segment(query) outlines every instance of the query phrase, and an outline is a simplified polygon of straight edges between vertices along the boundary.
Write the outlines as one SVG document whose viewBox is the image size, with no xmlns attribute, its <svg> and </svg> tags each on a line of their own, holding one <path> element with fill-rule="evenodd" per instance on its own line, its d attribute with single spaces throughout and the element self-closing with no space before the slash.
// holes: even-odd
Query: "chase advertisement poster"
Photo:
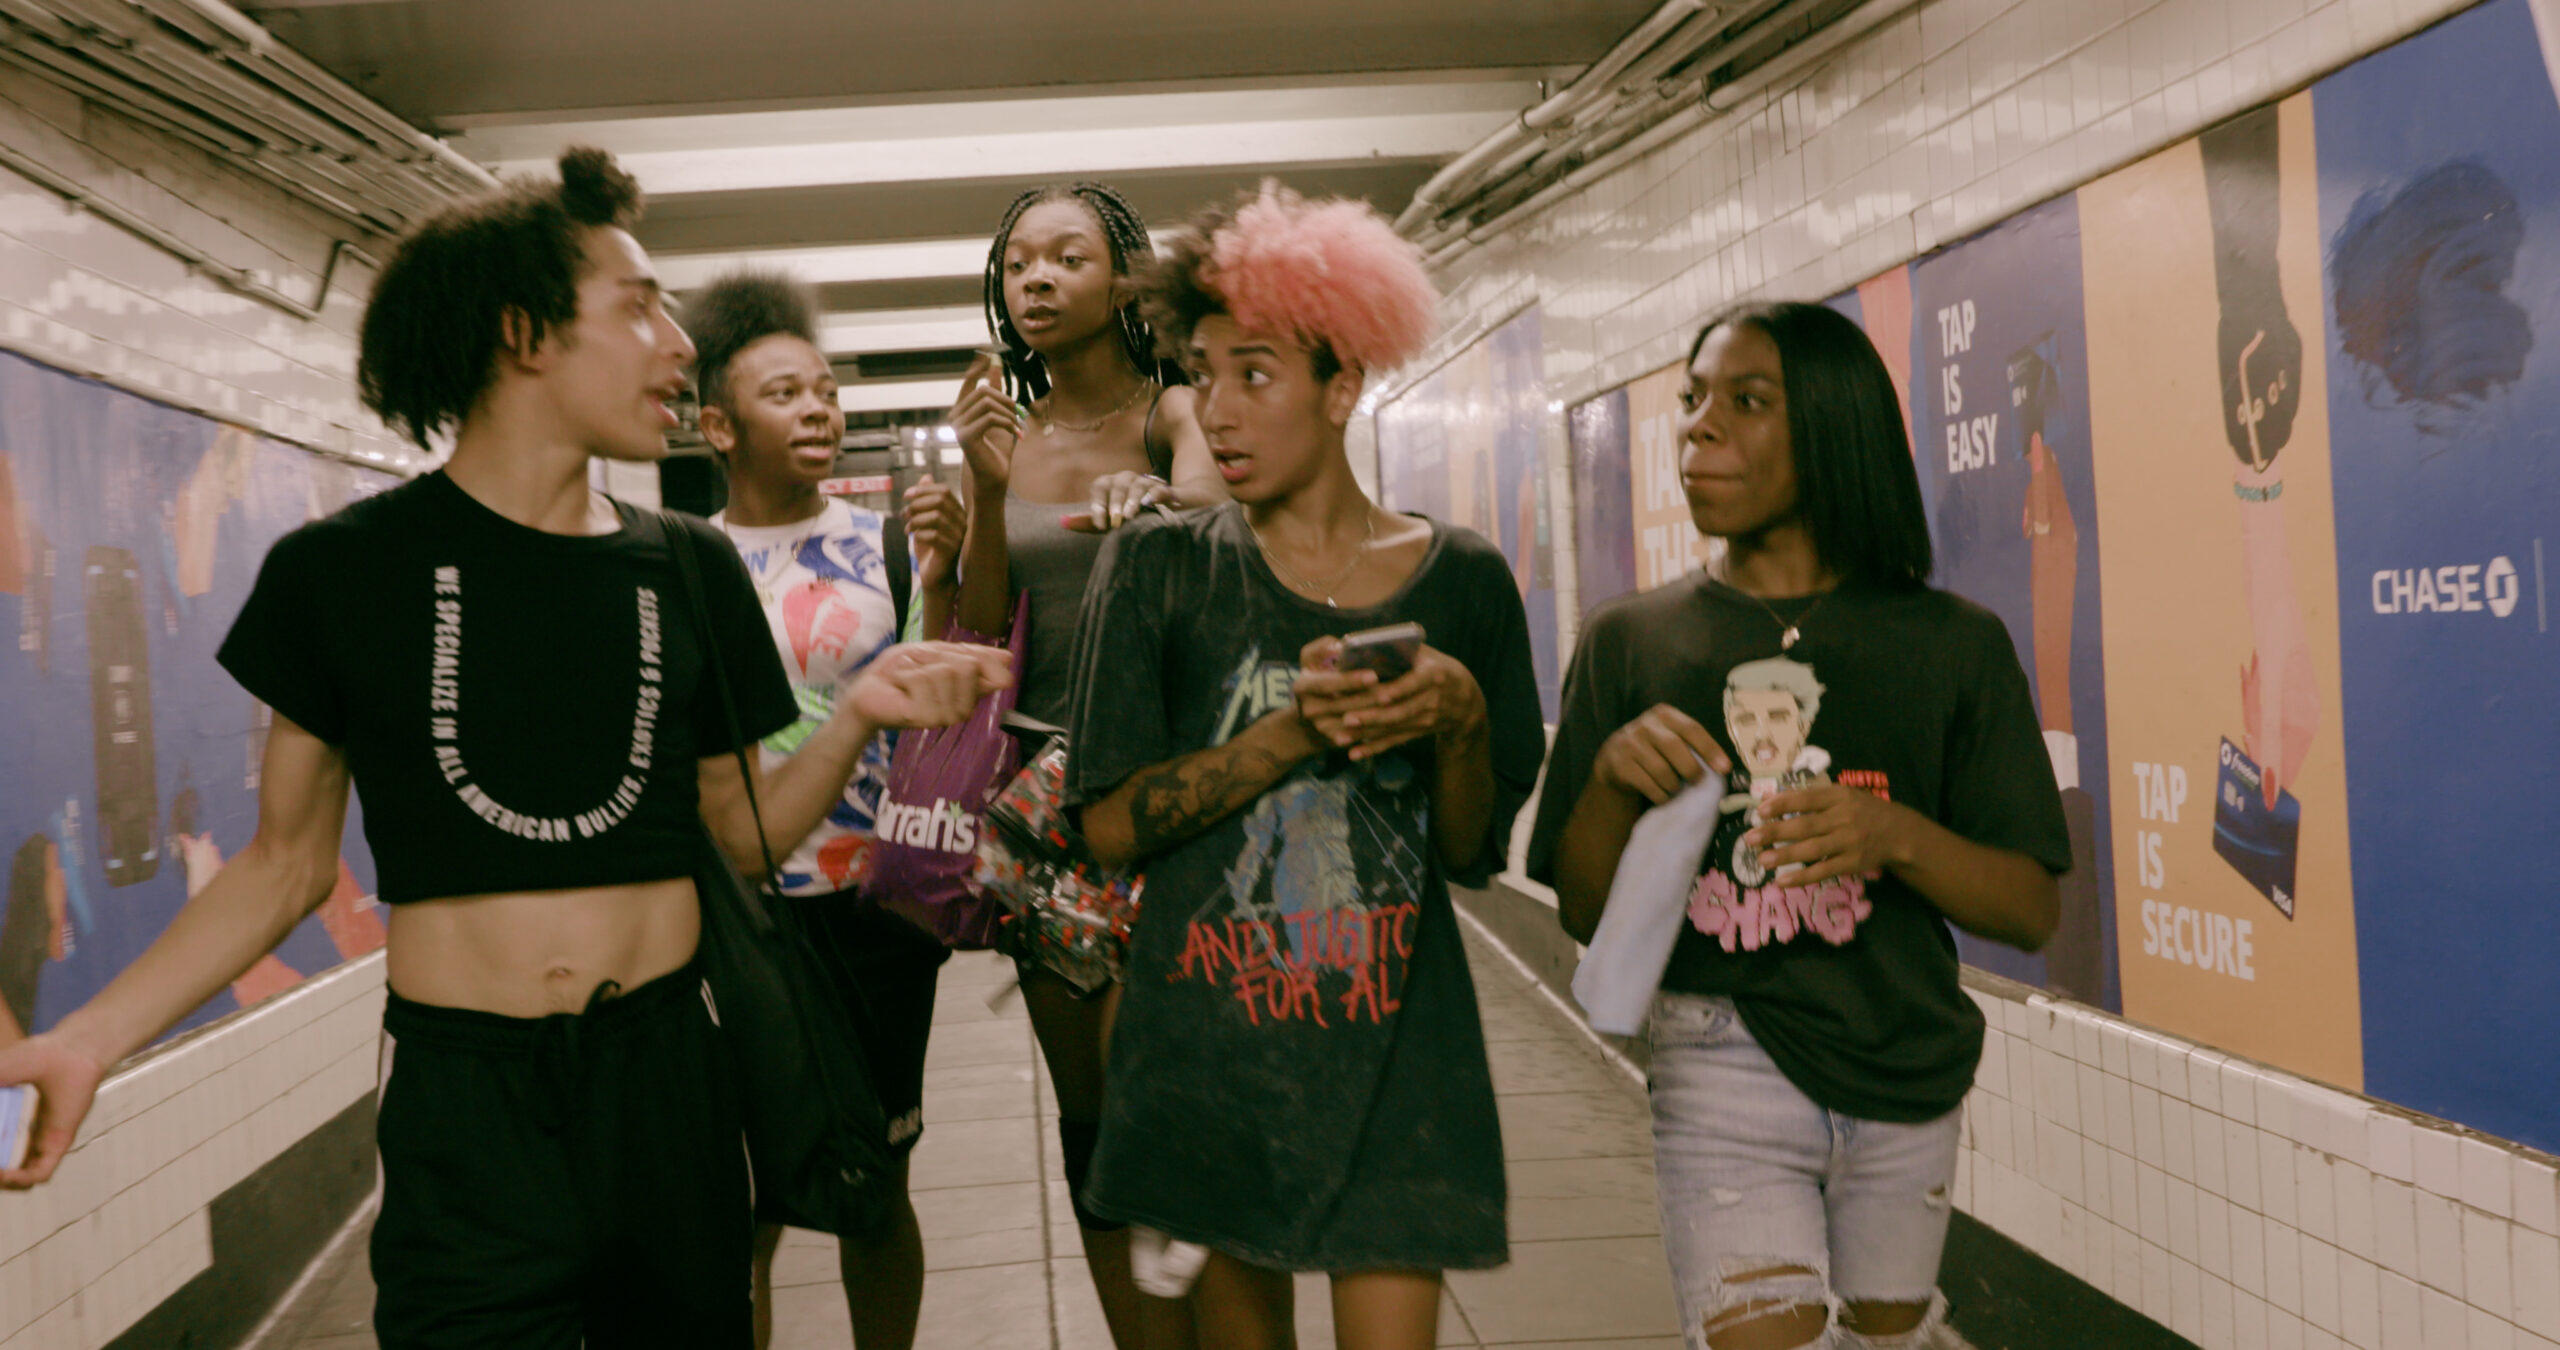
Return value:
<svg viewBox="0 0 2560 1350">
<path fill-rule="evenodd" d="M 2560 794 L 2560 654 L 2547 593 L 2560 526 L 2560 103 L 2527 0 L 2492 0 L 2318 82 L 1828 301 L 1865 327 L 1901 387 L 1943 585 L 2002 616 L 2032 686 L 2075 846 L 2057 939 L 2033 957 L 1961 937 L 1966 960 L 2211 1045 L 2546 1149 L 2560 1147 L 2560 1065 L 2543 1030 L 2560 1011 L 2549 953 L 2560 949 L 2560 832 L 2549 823 Z M 1645 542 L 1648 474 L 1677 491 L 1676 370 L 1671 368 L 1569 409 L 1578 557 L 1585 604 L 1667 580 Z"/>
</svg>

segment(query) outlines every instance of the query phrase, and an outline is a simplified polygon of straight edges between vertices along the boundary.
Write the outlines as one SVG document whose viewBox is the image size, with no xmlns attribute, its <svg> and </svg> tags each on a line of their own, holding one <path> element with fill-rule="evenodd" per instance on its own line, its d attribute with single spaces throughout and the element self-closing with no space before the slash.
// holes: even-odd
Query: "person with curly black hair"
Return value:
<svg viewBox="0 0 2560 1350">
<path fill-rule="evenodd" d="M 931 478 L 909 488 L 904 522 L 820 492 L 831 475 L 846 428 L 832 366 L 818 342 L 817 301 L 808 288 L 780 274 L 742 270 L 722 276 L 689 298 L 684 313 L 696 345 L 702 433 L 725 468 L 729 501 L 711 521 L 728 535 L 747 567 L 800 709 L 800 718 L 759 746 L 767 763 L 782 761 L 832 717 L 843 687 L 896 644 L 913 609 L 924 632 L 947 625 L 962 525 L 956 493 Z M 858 1034 L 898 1152 L 898 1180 L 923 1129 L 922 1084 L 940 969 L 950 954 L 935 937 L 880 904 L 868 881 L 875 815 L 886 787 L 891 745 L 884 735 L 868 744 L 840 797 L 782 868 L 776 887 L 823 951 Z M 925 1273 L 923 1241 L 912 1204 L 900 1195 L 884 1234 L 839 1238 L 839 1269 L 859 1350 L 904 1350 L 913 1343 Z M 760 1344 L 769 1337 L 771 1268 L 782 1229 L 768 1224 L 758 1235 L 756 1273 Z"/>
<path fill-rule="evenodd" d="M 224 668 L 275 714 L 262 763 L 258 832 L 114 983 L 45 1033 L 0 1050 L 0 1085 L 35 1083 L 43 1094 L 34 1157 L 0 1186 L 40 1184 L 60 1166 L 105 1074 L 267 954 L 332 892 L 351 783 L 365 795 L 367 834 L 390 915 L 378 1123 L 383 1199 L 371 1241 L 379 1344 L 400 1347 L 749 1345 L 753 1214 L 736 1079 L 696 957 L 706 836 L 752 876 L 791 851 L 832 806 L 879 728 L 957 722 L 1011 672 L 977 650 L 918 643 L 871 662 L 792 757 L 759 769 L 760 833 L 710 659 L 731 670 L 740 732 L 761 739 L 799 716 L 744 567 L 723 535 L 702 522 L 673 527 L 589 488 L 593 460 L 658 460 L 695 348 L 666 311 L 650 261 L 629 231 L 641 208 L 637 184 L 599 150 L 564 154 L 559 182 L 522 182 L 436 212 L 402 240 L 380 275 L 364 322 L 358 380 L 367 406 L 423 445 L 450 438 L 446 466 L 280 539 L 219 653 Z M 698 553 L 706 621 L 696 622 L 675 549 Z"/>
</svg>

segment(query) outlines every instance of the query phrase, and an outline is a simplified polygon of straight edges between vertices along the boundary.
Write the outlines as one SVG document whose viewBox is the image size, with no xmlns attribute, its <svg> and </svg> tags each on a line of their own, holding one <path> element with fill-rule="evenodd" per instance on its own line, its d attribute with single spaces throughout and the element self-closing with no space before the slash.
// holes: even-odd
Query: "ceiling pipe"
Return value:
<svg viewBox="0 0 2560 1350">
<path fill-rule="evenodd" d="M 1434 174 L 1416 193 L 1394 224 L 1399 232 L 1409 231 L 1435 214 L 1442 201 L 1454 196 L 1469 178 L 1512 151 L 1522 140 L 1536 136 L 1545 127 L 1564 119 L 1609 85 L 1639 57 L 1708 6 L 1708 0 L 1667 0 L 1654 12 L 1563 90 L 1519 115 L 1514 124 L 1499 129 Z M 220 0 L 188 0 L 215 4 Z"/>
<path fill-rule="evenodd" d="M 463 186 L 475 188 L 495 187 L 497 178 L 438 139 L 380 109 L 377 103 L 339 81 L 224 0 L 134 0 L 155 14 L 164 14 L 174 8 L 196 16 L 226 32 L 242 52 L 291 75 L 313 93 L 375 127 L 393 145 L 438 166 L 459 178 Z"/>
<path fill-rule="evenodd" d="M 1520 127 L 1533 133 L 1566 119 L 1602 89 L 1611 86 L 1637 60 L 1699 14 L 1712 8 L 1706 0 L 1668 0 L 1562 91 L 1520 115 Z"/>
<path fill-rule="evenodd" d="M 1752 0 L 1742 3 L 1717 6 L 1696 17 L 1678 33 L 1631 67 L 1617 83 L 1616 93 L 1622 99 L 1631 94 L 1637 94 L 1712 45 L 1729 49 L 1738 35 L 1759 28 L 1786 0 Z"/>
<path fill-rule="evenodd" d="M 1525 200 L 1477 226 L 1427 244 L 1426 266 L 1436 271 L 1447 266 L 1514 224 L 1678 137 L 1731 111 L 1745 100 L 1827 56 L 1913 7 L 1917 0 L 1871 0 L 1735 80 L 1707 91 L 1704 97 L 1615 148 L 1583 164 Z"/>
<path fill-rule="evenodd" d="M 1708 91 L 1705 102 L 1719 112 L 1728 111 L 1746 99 L 1886 23 L 1914 6 L 1915 0 L 1871 0 L 1730 83 Z"/>
<path fill-rule="evenodd" d="M 301 301 L 271 286 L 247 270 L 230 266 L 117 202 L 95 194 L 75 180 L 5 144 L 0 144 L 0 166 L 58 195 L 71 207 L 102 219 L 179 259 L 194 271 L 236 293 L 271 306 L 305 321 L 318 321 L 332 293 L 335 274 L 343 260 L 351 258 L 378 272 L 381 264 L 349 240 L 334 240 L 310 302 Z"/>
<path fill-rule="evenodd" d="M 1796 12 L 1787 0 L 1752 0 L 1748 3 L 1698 4 L 1664 32 L 1673 7 L 1666 5 L 1572 87 L 1522 115 L 1517 126 L 1501 128 L 1432 178 L 1398 218 L 1397 228 L 1414 238 L 1433 237 L 1446 229 L 1429 223 L 1448 213 L 1453 204 L 1484 196 L 1491 187 L 1523 174 L 1555 173 L 1560 162 L 1586 157 L 1592 144 L 1660 114 L 1661 107 L 1692 96 L 1699 84 L 1693 80 L 1670 92 L 1652 87 L 1665 74 L 1707 51 L 1733 45 L 1735 33 L 1765 28 L 1780 7 Z M 1612 101 L 1596 122 L 1581 119 L 1605 95 Z M 1657 39 L 1630 59 L 1618 59 L 1648 36 Z"/>
<path fill-rule="evenodd" d="M 1651 89 L 1623 99 L 1583 133 L 1552 147 L 1521 170 L 1534 179 L 1568 171 L 1606 152 L 1653 121 L 1670 114 L 1704 90 L 1704 73 L 1672 89 Z M 1717 60 L 1729 51 L 1746 46 L 1764 34 L 1780 32 L 1835 0 L 1764 0 L 1750 14 L 1718 27 L 1712 37 L 1722 39 L 1714 53 L 1700 58 L 1701 63 Z M 1660 62 L 1644 80 L 1648 84 L 1708 42 L 1704 35 L 1688 51 L 1673 53 L 1674 60 Z M 1492 196 L 1490 190 L 1480 190 L 1480 196 Z"/>
<path fill-rule="evenodd" d="M 433 200 L 412 190 L 393 191 L 390 185 L 362 181 L 344 165 L 324 157 L 293 154 L 289 148 L 262 144 L 256 137 L 220 118 L 237 114 L 234 108 L 203 109 L 171 98 L 125 74 L 152 75 L 127 53 L 92 42 L 77 57 L 43 42 L 0 45 L 0 56 L 68 89 L 86 101 L 170 135 L 362 230 L 377 233 L 397 232 L 406 214 Z M 390 204 L 392 211 L 364 205 L 366 198 Z"/>
<path fill-rule="evenodd" d="M 245 156 L 255 149 L 255 142 L 237 131 L 124 76 L 107 64 L 75 58 L 46 42 L 12 42 L 0 34 L 0 56 L 54 84 L 65 86 L 80 97 L 128 112 L 156 126 L 177 131 L 195 145 L 218 155 Z"/>
<path fill-rule="evenodd" d="M 495 177 L 437 140 L 402 122 L 306 60 L 222 0 L 0 0 L 0 61 L 20 66 L 102 107 L 167 134 L 366 232 L 390 233 L 459 193 L 494 185 Z"/>
</svg>

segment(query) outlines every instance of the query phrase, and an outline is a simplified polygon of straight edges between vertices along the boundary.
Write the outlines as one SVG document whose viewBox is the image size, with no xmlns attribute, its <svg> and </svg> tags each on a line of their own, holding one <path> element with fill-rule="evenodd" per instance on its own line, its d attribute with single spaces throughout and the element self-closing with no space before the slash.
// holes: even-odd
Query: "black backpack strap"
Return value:
<svg viewBox="0 0 2560 1350">
<path fill-rule="evenodd" d="M 662 509 L 654 516 L 675 563 L 712 682 L 724 715 L 724 724 L 738 763 L 768 877 L 779 877 L 761 817 L 754 767 L 749 758 L 720 647 L 711 624 L 693 532 L 680 514 Z"/>
<path fill-rule="evenodd" d="M 883 552 L 888 585 L 893 602 L 895 621 L 893 632 L 904 635 L 911 598 L 913 564 L 902 512 L 883 514 Z"/>
</svg>

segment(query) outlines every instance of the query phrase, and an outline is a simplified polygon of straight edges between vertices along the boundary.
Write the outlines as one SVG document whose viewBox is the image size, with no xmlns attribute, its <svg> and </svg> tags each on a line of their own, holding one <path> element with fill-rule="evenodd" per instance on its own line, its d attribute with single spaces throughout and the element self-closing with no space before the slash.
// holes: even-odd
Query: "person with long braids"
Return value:
<svg viewBox="0 0 2560 1350">
<path fill-rule="evenodd" d="M 1503 1157 L 1478 1008 L 1447 887 L 1482 884 L 1503 866 L 1512 819 L 1533 785 L 1544 746 L 1525 612 L 1504 556 L 1472 531 L 1379 508 L 1353 478 L 1343 436 L 1369 378 L 1414 358 L 1432 333 L 1437 298 L 1416 250 L 1363 202 L 1307 201 L 1275 184 L 1178 232 L 1143 290 L 1149 320 L 1191 369 L 1204 433 L 1233 504 L 1139 521 L 1107 541 L 1086 600 L 1065 787 L 1091 848 L 1106 867 L 1142 866 L 1147 881 L 1110 1046 L 1108 1095 L 1084 1205 L 1206 1252 L 1184 1307 L 1148 1306 L 1213 1350 L 1295 1346 L 1291 1271 L 1329 1273 L 1339 1345 L 1366 1350 L 1424 1350 L 1434 1344 L 1444 1270 L 1489 1268 L 1507 1260 Z M 1344 660 L 1348 635 L 1408 624 L 1385 669 Z"/>
<path fill-rule="evenodd" d="M 1150 236 L 1134 207 L 1108 186 L 1080 183 L 1026 190 L 1010 206 L 989 249 L 983 303 L 1002 356 L 984 355 L 972 366 L 951 416 L 966 457 L 969 522 L 962 564 L 957 621 L 973 632 L 998 638 L 1008 630 L 1015 595 L 1027 595 L 1029 631 L 1017 711 L 1052 726 L 1066 723 L 1081 602 L 1104 535 L 1153 505 L 1199 506 L 1225 498 L 1178 366 L 1159 359 L 1154 337 L 1132 304 L 1132 273 L 1154 256 Z M 1057 1093 L 1064 1167 L 1072 1195 L 1080 1196 L 1101 1109 L 1104 998 L 1080 995 L 1064 978 L 1024 960 L 1021 989 Z M 1130 1275 L 1128 1233 L 1085 1208 L 1073 1201 L 1090 1270 L 1117 1345 L 1132 1350 L 1139 1344 L 1138 1293 Z"/>
<path fill-rule="evenodd" d="M 696 952 L 713 846 L 753 876 L 792 851 L 834 804 L 879 729 L 958 722 L 1011 673 L 983 647 L 909 643 L 866 665 L 795 755 L 757 769 L 760 827 L 711 659 L 730 672 L 737 730 L 760 740 L 799 715 L 744 566 L 718 530 L 638 511 L 589 488 L 593 461 L 657 462 L 694 352 L 636 239 L 639 185 L 601 150 L 564 153 L 559 181 L 519 181 L 432 212 L 401 239 L 379 274 L 362 323 L 357 379 L 366 406 L 422 446 L 451 437 L 445 467 L 298 529 L 274 545 L 219 653 L 223 667 L 275 714 L 263 753 L 257 832 L 106 989 L 43 1033 L 0 1049 L 0 1083 L 41 1089 L 34 1155 L 0 1189 L 42 1184 L 59 1169 L 106 1073 L 269 953 L 334 891 L 350 785 L 359 791 L 389 919 L 378 1128 L 382 1200 L 371 1238 L 375 1333 L 384 1349 L 670 1346 L 744 1350 L 751 1342 L 752 1191 L 736 1074 Z M 698 555 L 702 619 L 688 602 L 678 547 Z"/>
</svg>

